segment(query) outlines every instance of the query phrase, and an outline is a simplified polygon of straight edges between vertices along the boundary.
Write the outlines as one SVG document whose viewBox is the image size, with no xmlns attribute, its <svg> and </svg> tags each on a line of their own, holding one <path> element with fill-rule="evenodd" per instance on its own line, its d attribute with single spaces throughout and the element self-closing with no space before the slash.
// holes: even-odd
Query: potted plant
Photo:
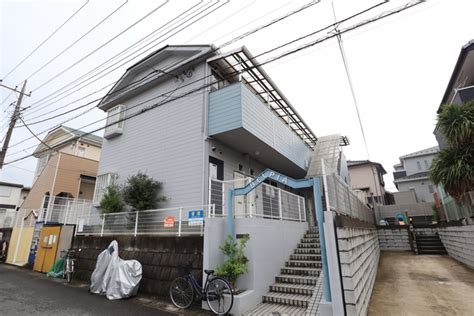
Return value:
<svg viewBox="0 0 474 316">
<path fill-rule="evenodd" d="M 221 276 L 227 278 L 234 289 L 237 295 L 239 292 L 235 287 L 236 282 L 238 277 L 244 273 L 248 272 L 248 265 L 247 267 L 248 259 L 244 252 L 245 246 L 249 239 L 249 236 L 246 236 L 240 239 L 238 243 L 229 235 L 226 239 L 223 246 L 220 247 L 226 257 L 226 259 L 224 263 L 216 268 L 216 275 Z"/>
</svg>

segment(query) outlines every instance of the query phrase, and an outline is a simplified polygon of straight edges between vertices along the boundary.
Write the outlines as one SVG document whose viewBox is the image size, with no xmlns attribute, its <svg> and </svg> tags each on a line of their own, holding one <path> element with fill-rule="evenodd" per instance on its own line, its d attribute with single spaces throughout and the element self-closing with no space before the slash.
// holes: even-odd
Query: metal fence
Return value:
<svg viewBox="0 0 474 316">
<path fill-rule="evenodd" d="M 92 201 L 83 199 L 75 199 L 63 197 L 53 197 L 49 201 L 49 196 L 45 196 L 43 200 L 43 205 L 47 205 L 39 211 L 38 222 L 51 223 L 72 224 L 76 224 L 78 217 L 86 215 L 91 215 L 94 213 L 94 209 L 92 206 Z"/>
<path fill-rule="evenodd" d="M 306 207 L 304 197 L 295 194 L 268 184 L 262 183 L 246 195 L 234 197 L 234 217 L 239 218 L 247 217 L 250 218 L 254 217 L 294 221 L 306 221 Z M 242 187 L 252 179 L 250 178 L 228 181 L 223 181 L 215 179 L 210 179 L 209 186 L 209 200 L 211 204 L 215 204 L 216 215 L 225 216 L 226 198 L 228 189 Z"/>
<path fill-rule="evenodd" d="M 326 176 L 329 208 L 333 211 L 339 214 L 347 215 L 351 217 L 356 218 L 369 223 L 374 223 L 374 213 L 368 206 L 359 199 L 357 195 L 338 175 L 333 174 Z"/>
<path fill-rule="evenodd" d="M 178 236 L 189 235 L 203 235 L 204 229 L 204 217 L 215 217 L 215 210 L 213 205 L 204 205 L 206 206 L 169 208 L 134 212 L 128 212 L 97 214 L 79 216 L 77 222 L 76 235 L 97 235 L 101 236 L 112 235 L 174 235 Z"/>
</svg>

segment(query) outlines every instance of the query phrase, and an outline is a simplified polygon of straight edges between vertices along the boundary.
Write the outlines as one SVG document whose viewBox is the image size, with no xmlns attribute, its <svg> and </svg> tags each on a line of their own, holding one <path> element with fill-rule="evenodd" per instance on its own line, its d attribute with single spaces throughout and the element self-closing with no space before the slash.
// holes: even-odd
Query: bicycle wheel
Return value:
<svg viewBox="0 0 474 316">
<path fill-rule="evenodd" d="M 69 271 L 69 273 L 68 271 L 66 275 L 67 283 L 71 284 L 70 283 L 72 282 L 73 272 Z"/>
<path fill-rule="evenodd" d="M 207 303 L 212 312 L 213 312 L 217 315 L 225 315 L 229 313 L 233 305 L 233 294 L 232 289 L 229 283 L 224 279 L 219 277 L 215 277 L 210 281 L 206 290 Z"/>
<path fill-rule="evenodd" d="M 174 305 L 179 308 L 184 309 L 189 308 L 193 302 L 194 296 L 194 290 L 191 284 L 186 278 L 182 277 L 178 277 L 172 281 L 170 288 L 170 297 Z"/>
</svg>

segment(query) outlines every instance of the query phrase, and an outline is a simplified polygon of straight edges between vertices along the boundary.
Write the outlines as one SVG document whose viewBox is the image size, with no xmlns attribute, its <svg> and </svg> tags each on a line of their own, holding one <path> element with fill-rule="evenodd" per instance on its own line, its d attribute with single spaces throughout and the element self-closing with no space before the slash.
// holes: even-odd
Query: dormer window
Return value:
<svg viewBox="0 0 474 316">
<path fill-rule="evenodd" d="M 123 119 L 125 116 L 125 112 L 126 108 L 125 105 L 118 105 L 113 107 L 107 111 L 107 118 L 105 131 L 104 138 L 109 139 L 121 135 L 123 131 L 124 122 Z"/>
</svg>

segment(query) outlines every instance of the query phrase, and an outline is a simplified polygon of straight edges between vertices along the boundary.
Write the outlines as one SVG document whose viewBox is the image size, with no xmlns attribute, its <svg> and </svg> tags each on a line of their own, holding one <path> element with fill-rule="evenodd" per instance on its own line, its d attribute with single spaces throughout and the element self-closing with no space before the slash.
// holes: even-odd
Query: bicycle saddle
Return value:
<svg viewBox="0 0 474 316">
<path fill-rule="evenodd" d="M 205 273 L 209 275 L 209 274 L 213 274 L 214 272 L 214 270 L 204 270 Z"/>
</svg>

